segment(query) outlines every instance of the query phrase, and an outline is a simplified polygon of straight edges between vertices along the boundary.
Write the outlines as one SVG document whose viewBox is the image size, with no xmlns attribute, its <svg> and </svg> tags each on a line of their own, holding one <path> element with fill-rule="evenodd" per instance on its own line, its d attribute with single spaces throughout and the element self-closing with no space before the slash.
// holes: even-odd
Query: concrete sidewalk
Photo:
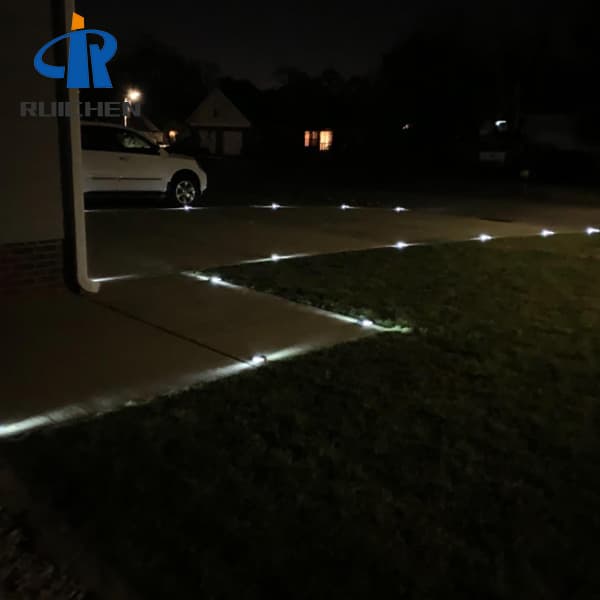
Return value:
<svg viewBox="0 0 600 600">
<path fill-rule="evenodd" d="M 173 276 L 168 277 L 116 282 L 104 285 L 99 296 L 99 302 L 149 323 L 241 362 L 249 362 L 256 355 L 267 355 L 270 359 L 285 358 L 314 349 L 364 337 L 375 331 L 362 329 L 354 320 L 283 299 L 279 297 L 224 283 L 217 285 L 191 277 Z"/>
<path fill-rule="evenodd" d="M 86 298 L 61 291 L 3 301 L 0 306 L 3 321 L 2 360 L 3 371 L 0 383 L 0 435 L 7 423 L 84 403 L 93 413 L 131 399 L 168 391 L 175 382 L 182 387 L 202 381 L 202 374 L 230 368 L 234 361 L 101 307 Z"/>
<path fill-rule="evenodd" d="M 281 359 L 322 347 L 356 339 L 376 333 L 332 315 L 274 297 L 239 288 L 220 286 L 180 276 L 123 282 L 106 285 L 98 297 L 77 296 L 59 291 L 40 296 L 0 301 L 0 310 L 4 321 L 2 351 L 3 374 L 0 383 L 0 437 L 16 434 L 34 427 L 114 410 L 132 401 L 142 401 L 247 370 L 254 355 L 268 355 L 270 360 Z"/>
</svg>

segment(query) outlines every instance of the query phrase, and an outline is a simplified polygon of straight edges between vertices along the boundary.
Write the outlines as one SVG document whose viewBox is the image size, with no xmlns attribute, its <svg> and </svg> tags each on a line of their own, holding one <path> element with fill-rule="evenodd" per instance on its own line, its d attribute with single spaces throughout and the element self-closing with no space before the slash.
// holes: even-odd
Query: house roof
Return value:
<svg viewBox="0 0 600 600">
<path fill-rule="evenodd" d="M 220 89 L 216 89 L 208 95 L 187 120 L 189 125 L 199 127 L 217 127 L 240 128 L 247 128 L 251 127 L 251 123 L 224 93 Z"/>
<path fill-rule="evenodd" d="M 145 132 L 160 133 L 161 131 L 155 124 L 146 117 L 142 116 L 131 115 L 128 119 L 128 126 L 131 128 L 141 132 Z"/>
</svg>

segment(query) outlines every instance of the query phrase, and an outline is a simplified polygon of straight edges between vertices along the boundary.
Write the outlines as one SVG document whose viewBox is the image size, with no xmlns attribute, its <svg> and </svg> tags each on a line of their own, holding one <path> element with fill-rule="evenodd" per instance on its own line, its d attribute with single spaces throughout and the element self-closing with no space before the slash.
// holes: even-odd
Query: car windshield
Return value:
<svg viewBox="0 0 600 600">
<path fill-rule="evenodd" d="M 119 130 L 116 136 L 117 141 L 124 149 L 131 150 L 152 150 L 157 148 L 157 146 L 138 134 L 130 131 L 123 130 Z"/>
</svg>

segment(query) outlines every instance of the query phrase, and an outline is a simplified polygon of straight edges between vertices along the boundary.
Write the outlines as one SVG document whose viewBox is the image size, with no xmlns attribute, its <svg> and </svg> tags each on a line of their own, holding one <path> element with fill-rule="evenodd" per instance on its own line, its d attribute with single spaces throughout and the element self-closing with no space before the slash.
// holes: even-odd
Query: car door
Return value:
<svg viewBox="0 0 600 600">
<path fill-rule="evenodd" d="M 120 178 L 121 162 L 119 158 L 119 149 L 116 136 L 117 129 L 100 125 L 84 124 L 81 131 L 82 137 L 82 171 L 84 192 L 118 192 L 120 188 Z"/>
<path fill-rule="evenodd" d="M 158 147 L 143 136 L 131 130 L 125 129 L 119 129 L 116 135 L 119 151 L 118 157 L 120 164 L 120 190 L 124 192 L 165 192 L 168 184 L 167 162 Z"/>
</svg>

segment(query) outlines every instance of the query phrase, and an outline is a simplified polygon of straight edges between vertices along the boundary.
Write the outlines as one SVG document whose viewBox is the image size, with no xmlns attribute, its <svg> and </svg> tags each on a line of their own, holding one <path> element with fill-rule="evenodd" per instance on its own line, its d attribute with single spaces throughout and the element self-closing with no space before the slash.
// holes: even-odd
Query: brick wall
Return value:
<svg viewBox="0 0 600 600">
<path fill-rule="evenodd" d="M 0 294 L 22 290 L 45 287 L 54 287 L 64 285 L 64 271 L 63 240 L 50 240 L 37 242 L 15 243 L 0 245 Z"/>
</svg>

